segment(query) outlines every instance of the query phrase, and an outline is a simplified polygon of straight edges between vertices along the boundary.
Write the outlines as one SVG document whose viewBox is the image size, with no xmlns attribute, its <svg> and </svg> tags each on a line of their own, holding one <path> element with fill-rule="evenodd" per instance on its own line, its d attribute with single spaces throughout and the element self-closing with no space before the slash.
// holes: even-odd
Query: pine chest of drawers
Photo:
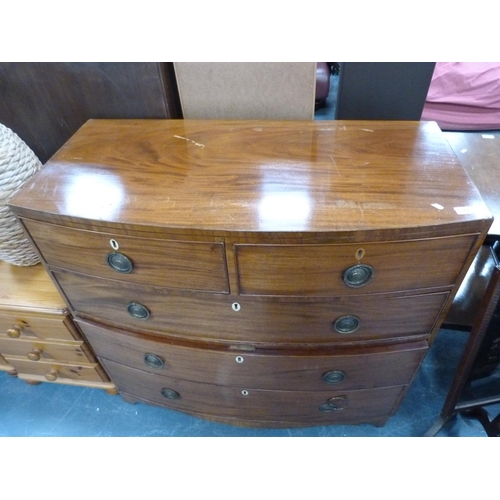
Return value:
<svg viewBox="0 0 500 500">
<path fill-rule="evenodd" d="M 10 203 L 39 251 L 46 268 L 61 291 L 76 322 L 123 397 L 132 402 L 147 402 L 234 425 L 280 427 L 368 423 L 382 425 L 397 409 L 493 219 L 435 123 L 354 121 L 316 122 L 149 120 L 92 120 L 86 123 Z"/>
<path fill-rule="evenodd" d="M 76 326 L 63 300 L 42 265 L 20 267 L 0 261 L 0 282 L 2 287 L 0 295 L 0 369 L 18 377 L 32 384 L 47 382 L 101 388 L 111 393 L 116 392 L 115 386 L 110 380 Z"/>
</svg>

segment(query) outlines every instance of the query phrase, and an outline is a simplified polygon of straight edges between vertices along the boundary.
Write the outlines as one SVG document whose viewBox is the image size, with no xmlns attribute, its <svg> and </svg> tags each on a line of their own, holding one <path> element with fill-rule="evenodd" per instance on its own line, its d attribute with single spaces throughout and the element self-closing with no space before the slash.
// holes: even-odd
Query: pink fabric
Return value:
<svg viewBox="0 0 500 500">
<path fill-rule="evenodd" d="M 431 82 L 421 119 L 436 121 L 443 130 L 483 130 L 500 129 L 500 63 L 448 63 L 437 63 Z"/>
</svg>

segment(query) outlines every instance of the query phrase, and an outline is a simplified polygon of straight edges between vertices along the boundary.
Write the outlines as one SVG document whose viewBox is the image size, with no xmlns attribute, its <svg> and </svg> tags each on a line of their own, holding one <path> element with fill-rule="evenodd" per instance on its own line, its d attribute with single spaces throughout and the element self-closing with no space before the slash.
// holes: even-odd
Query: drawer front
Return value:
<svg viewBox="0 0 500 500">
<path fill-rule="evenodd" d="M 54 225 L 24 220 L 26 226 L 47 263 L 52 266 L 112 279 L 163 287 L 220 292 L 228 292 L 228 282 L 223 242 L 177 241 L 139 238 L 73 229 Z M 115 268 L 108 264 L 108 258 L 112 253 L 111 262 Z M 112 247 L 111 240 L 118 244 Z M 121 271 L 114 270 L 117 266 Z"/>
<path fill-rule="evenodd" d="M 15 311 L 0 315 L 0 337 L 27 339 L 59 340 L 70 341 L 76 340 L 65 325 L 67 320 L 67 315 L 61 314 L 34 314 Z"/>
<path fill-rule="evenodd" d="M 33 361 L 46 360 L 55 360 L 71 362 L 91 362 L 82 347 L 83 342 L 62 343 L 48 342 L 24 339 L 15 339 L 0 337 L 0 352 L 6 355 L 20 356 Z"/>
<path fill-rule="evenodd" d="M 316 424 L 340 422 L 349 423 L 368 421 L 384 415 L 389 415 L 395 409 L 405 388 L 393 387 L 354 391 L 290 391 L 256 390 L 239 387 L 229 387 L 176 379 L 148 373 L 107 360 L 103 363 L 120 392 L 132 395 L 152 403 L 168 407 L 179 411 L 201 413 L 221 418 L 227 417 L 254 420 L 276 420 Z"/>
<path fill-rule="evenodd" d="M 361 389 L 394 385 L 404 385 L 410 382 L 427 350 L 427 342 L 423 341 L 380 348 L 346 349 L 336 353 L 311 354 L 295 350 L 278 354 L 231 352 L 173 345 L 169 341 L 107 329 L 84 322 L 78 323 L 98 357 L 118 362 L 134 368 L 166 376 L 210 384 L 273 390 L 329 391 L 333 389 Z"/>
<path fill-rule="evenodd" d="M 347 295 L 408 290 L 431 287 L 449 286 L 453 285 L 478 235 L 467 235 L 462 236 L 397 242 L 335 245 L 235 245 L 240 294 L 261 295 L 289 295 L 312 296 Z M 349 281 L 350 286 L 346 285 L 344 278 Z M 369 267 L 360 268 L 358 264 Z"/>
<path fill-rule="evenodd" d="M 39 361 L 31 361 L 21 357 L 4 355 L 4 358 L 17 370 L 20 375 L 34 375 L 44 377 L 46 381 L 55 382 L 63 382 L 67 380 L 97 382 L 102 382 L 103 380 L 96 369 L 98 365 L 95 363 L 64 363 L 56 361 L 41 360 Z"/>
<path fill-rule="evenodd" d="M 161 294 L 138 288 L 120 287 L 119 283 L 67 273 L 54 273 L 76 313 L 144 331 L 153 331 L 186 337 L 240 342 L 261 343 L 271 342 L 308 343 L 347 341 L 365 339 L 386 338 L 429 333 L 447 297 L 448 292 L 403 297 L 389 296 L 340 297 L 306 302 L 298 300 L 258 300 L 241 296 L 234 303 L 234 296 L 183 296 Z M 142 304 L 151 315 L 146 319 L 139 319 L 132 316 L 128 309 L 129 304 Z M 349 317 L 355 317 L 357 328 L 349 330 Z"/>
<path fill-rule="evenodd" d="M 15 368 L 7 362 L 2 356 L 0 353 L 0 371 L 11 371 Z"/>
</svg>

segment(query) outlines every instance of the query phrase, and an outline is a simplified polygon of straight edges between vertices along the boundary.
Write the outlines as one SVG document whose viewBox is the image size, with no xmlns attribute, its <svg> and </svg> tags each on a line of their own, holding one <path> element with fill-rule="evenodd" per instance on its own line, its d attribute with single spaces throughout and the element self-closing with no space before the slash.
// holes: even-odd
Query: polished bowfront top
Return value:
<svg viewBox="0 0 500 500">
<path fill-rule="evenodd" d="M 36 211 L 78 219 L 136 225 L 146 224 L 173 230 L 272 232 L 307 232 L 311 233 L 414 228 L 451 224 L 492 217 L 477 191 L 434 122 L 325 121 L 235 121 L 183 120 L 90 120 L 55 155 L 14 201 L 22 214 L 36 219 Z"/>
</svg>

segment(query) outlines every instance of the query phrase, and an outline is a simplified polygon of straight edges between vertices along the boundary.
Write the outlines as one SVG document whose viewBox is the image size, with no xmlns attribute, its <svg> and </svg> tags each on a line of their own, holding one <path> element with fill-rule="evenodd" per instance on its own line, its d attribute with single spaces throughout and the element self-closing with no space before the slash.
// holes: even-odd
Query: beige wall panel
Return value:
<svg viewBox="0 0 500 500">
<path fill-rule="evenodd" d="M 262 119 L 305 120 L 313 119 L 314 114 L 316 63 L 211 63 L 181 62 L 174 64 L 184 118 L 189 119 Z"/>
</svg>

